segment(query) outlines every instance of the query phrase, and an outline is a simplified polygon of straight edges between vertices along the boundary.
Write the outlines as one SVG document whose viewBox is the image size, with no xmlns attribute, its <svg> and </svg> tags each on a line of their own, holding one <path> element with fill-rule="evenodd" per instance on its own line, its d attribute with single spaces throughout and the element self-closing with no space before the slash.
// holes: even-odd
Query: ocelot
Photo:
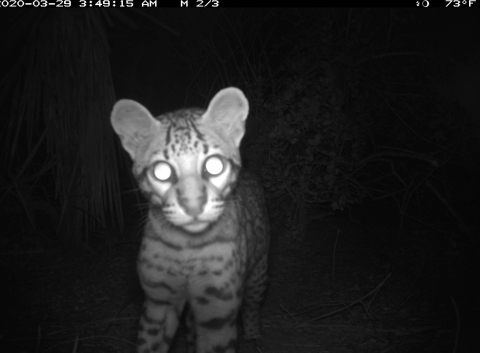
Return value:
<svg viewBox="0 0 480 353">
<path fill-rule="evenodd" d="M 133 173 L 141 190 L 150 204 L 137 264 L 138 273 L 145 297 L 138 336 L 138 352 L 168 352 L 185 306 L 188 310 L 187 319 L 189 349 L 198 353 L 231 353 L 237 350 L 237 317 L 241 307 L 244 339 L 258 339 L 260 335 L 259 310 L 267 281 L 267 257 L 269 242 L 269 228 L 262 189 L 256 179 L 241 168 L 239 146 L 245 131 L 245 123 L 249 110 L 249 103 L 241 90 L 231 87 L 219 91 L 211 101 L 207 110 L 195 109 L 182 109 L 153 118 L 146 108 L 133 100 L 121 100 L 116 103 L 111 114 L 111 123 L 123 146 L 133 160 Z"/>
</svg>

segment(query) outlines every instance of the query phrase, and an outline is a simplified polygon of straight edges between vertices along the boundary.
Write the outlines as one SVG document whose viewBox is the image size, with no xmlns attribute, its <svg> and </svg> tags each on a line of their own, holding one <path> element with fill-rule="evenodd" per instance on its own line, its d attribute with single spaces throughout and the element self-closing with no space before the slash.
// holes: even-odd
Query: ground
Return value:
<svg viewBox="0 0 480 353">
<path fill-rule="evenodd" d="M 293 239 L 282 225 L 281 219 L 272 219 L 272 243 L 270 255 L 270 282 L 262 313 L 263 337 L 259 346 L 241 341 L 240 353 L 415 352 L 477 352 L 478 344 L 472 340 L 479 325 L 468 320 L 468 311 L 478 313 L 478 308 L 469 309 L 466 303 L 479 304 L 462 294 L 461 280 L 451 281 L 453 268 L 448 262 L 452 257 L 442 235 L 420 229 L 398 230 L 395 219 L 365 206 L 352 218 L 342 212 L 323 220 L 311 221 L 301 239 Z M 136 330 L 142 298 L 135 272 L 135 260 L 139 242 L 138 232 L 133 229 L 127 230 L 122 242 L 110 244 L 92 253 L 51 250 L 28 252 L 21 249 L 1 254 L 1 312 L 0 351 L 9 353 L 134 352 Z M 180 328 L 173 352 L 183 353 L 185 344 L 184 328 Z M 459 326 L 461 314 L 464 326 Z"/>
</svg>

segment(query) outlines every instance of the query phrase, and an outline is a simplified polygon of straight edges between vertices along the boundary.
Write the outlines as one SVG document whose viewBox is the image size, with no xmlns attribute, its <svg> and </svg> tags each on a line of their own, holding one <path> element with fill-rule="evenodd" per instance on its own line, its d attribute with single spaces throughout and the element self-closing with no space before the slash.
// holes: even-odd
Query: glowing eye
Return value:
<svg viewBox="0 0 480 353">
<path fill-rule="evenodd" d="M 224 166 L 223 160 L 216 156 L 211 156 L 213 157 L 208 158 L 206 162 L 205 163 L 205 170 L 210 174 L 214 176 L 216 176 L 223 172 Z"/>
<path fill-rule="evenodd" d="M 156 178 L 161 181 L 167 181 L 172 175 L 172 169 L 170 165 L 164 162 L 159 162 L 154 166 L 153 173 Z"/>
</svg>

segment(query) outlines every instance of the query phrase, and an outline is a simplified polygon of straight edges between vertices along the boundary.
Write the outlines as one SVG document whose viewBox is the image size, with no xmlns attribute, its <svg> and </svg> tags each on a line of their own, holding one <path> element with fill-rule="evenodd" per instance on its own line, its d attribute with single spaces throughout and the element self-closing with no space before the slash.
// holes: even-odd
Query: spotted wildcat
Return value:
<svg viewBox="0 0 480 353">
<path fill-rule="evenodd" d="M 237 317 L 241 308 L 244 339 L 256 339 L 260 337 L 259 309 L 265 290 L 267 278 L 267 257 L 269 242 L 269 229 L 262 188 L 252 175 L 241 169 L 239 146 L 245 131 L 245 123 L 250 105 L 241 90 L 231 87 L 219 91 L 211 101 L 207 110 L 195 109 L 182 109 L 154 118 L 146 108 L 133 100 L 121 100 L 115 104 L 111 117 L 111 123 L 123 146 L 133 160 L 133 173 L 150 206 L 137 263 L 138 273 L 145 297 L 138 336 L 138 353 L 168 352 L 178 325 L 184 307 L 188 307 L 188 318 L 190 350 L 199 353 L 234 353 L 237 347 Z"/>
</svg>

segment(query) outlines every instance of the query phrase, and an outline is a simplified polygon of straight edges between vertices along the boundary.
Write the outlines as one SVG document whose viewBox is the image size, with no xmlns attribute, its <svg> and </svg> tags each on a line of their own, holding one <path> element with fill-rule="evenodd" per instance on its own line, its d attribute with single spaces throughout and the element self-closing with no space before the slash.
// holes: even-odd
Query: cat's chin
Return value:
<svg viewBox="0 0 480 353">
<path fill-rule="evenodd" d="M 186 231 L 190 233 L 198 233 L 202 232 L 208 227 L 210 223 L 208 222 L 195 221 L 195 222 L 190 223 L 182 226 L 182 228 Z"/>
</svg>

